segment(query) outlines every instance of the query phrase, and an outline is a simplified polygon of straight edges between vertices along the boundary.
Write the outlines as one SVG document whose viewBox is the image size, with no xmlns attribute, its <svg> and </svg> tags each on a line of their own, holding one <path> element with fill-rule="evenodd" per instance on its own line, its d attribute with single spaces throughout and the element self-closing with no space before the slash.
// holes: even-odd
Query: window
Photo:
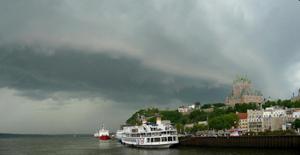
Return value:
<svg viewBox="0 0 300 155">
<path fill-rule="evenodd" d="M 172 141 L 172 137 L 168 137 L 168 141 Z"/>
<path fill-rule="evenodd" d="M 176 137 L 174 135 L 173 140 L 174 141 L 176 141 Z"/>
<path fill-rule="evenodd" d="M 154 138 L 151 138 L 151 142 L 154 142 Z"/>
<path fill-rule="evenodd" d="M 154 142 L 160 142 L 160 138 L 154 138 Z"/>
<path fill-rule="evenodd" d="M 167 141 L 167 137 L 162 137 L 162 142 L 163 142 Z"/>
<path fill-rule="evenodd" d="M 147 138 L 147 142 L 149 143 L 150 142 L 150 138 Z"/>
</svg>

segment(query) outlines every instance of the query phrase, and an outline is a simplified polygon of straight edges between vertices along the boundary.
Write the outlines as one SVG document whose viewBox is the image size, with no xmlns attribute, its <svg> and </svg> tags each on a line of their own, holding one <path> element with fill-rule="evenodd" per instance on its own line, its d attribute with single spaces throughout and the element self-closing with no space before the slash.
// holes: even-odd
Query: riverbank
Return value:
<svg viewBox="0 0 300 155">
<path fill-rule="evenodd" d="M 180 137 L 179 141 L 179 145 L 182 146 L 191 146 L 210 147 L 233 147 L 254 148 L 295 148 L 295 149 L 300 147 L 300 136 L 241 136 L 239 137 Z"/>
</svg>

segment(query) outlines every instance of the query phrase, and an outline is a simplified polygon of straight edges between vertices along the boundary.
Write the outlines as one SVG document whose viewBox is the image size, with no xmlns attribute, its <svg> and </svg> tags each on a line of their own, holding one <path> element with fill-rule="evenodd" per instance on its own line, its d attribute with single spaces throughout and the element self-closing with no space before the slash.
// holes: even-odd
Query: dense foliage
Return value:
<svg viewBox="0 0 300 155">
<path fill-rule="evenodd" d="M 185 129 L 185 132 L 192 133 L 196 133 L 198 131 L 208 130 L 208 126 L 206 125 L 200 124 L 196 124 L 191 128 L 189 128 Z"/>
<path fill-rule="evenodd" d="M 143 115 L 145 117 L 151 122 L 151 120 L 149 119 L 154 118 L 155 120 L 155 116 L 159 113 L 159 109 L 157 108 L 150 108 L 146 109 L 142 109 L 133 114 L 126 122 L 128 124 L 132 125 L 141 124 L 140 117 L 141 116 Z"/>
<path fill-rule="evenodd" d="M 278 100 L 276 101 L 269 101 L 265 102 L 262 106 L 264 108 L 274 106 L 278 106 L 290 108 L 300 108 L 300 101 L 297 101 L 293 102 L 290 100 Z"/>
<path fill-rule="evenodd" d="M 211 129 L 215 129 L 219 130 L 224 129 L 229 129 L 234 126 L 238 123 L 238 118 L 236 114 L 232 113 L 228 114 L 226 114 L 214 117 L 210 119 L 209 120 L 208 122 L 210 130 Z"/>
<path fill-rule="evenodd" d="M 189 114 L 184 115 L 176 110 L 164 110 L 160 111 L 159 109 L 155 108 L 142 109 L 133 114 L 126 122 L 128 124 L 132 125 L 141 124 L 141 120 L 140 117 L 143 116 L 147 119 L 148 122 L 153 122 L 157 121 L 155 116 L 160 115 L 162 118 L 162 120 L 169 120 L 175 125 L 179 132 L 185 130 L 184 127 L 185 124 L 194 124 L 194 128 L 186 129 L 186 131 L 191 132 L 195 132 L 199 130 L 204 130 L 208 129 L 208 126 L 204 125 L 199 125 L 198 122 L 203 121 L 211 120 L 210 123 L 211 128 L 220 129 L 224 129 L 229 128 L 235 124 L 233 123 L 236 123 L 237 118 L 234 113 L 232 113 L 233 110 L 229 108 L 225 108 L 224 104 L 216 103 L 218 104 L 212 104 L 214 108 L 212 112 L 207 112 L 203 111 L 202 107 L 193 111 Z"/>
<path fill-rule="evenodd" d="M 258 109 L 258 108 L 257 104 L 253 103 L 248 103 L 250 104 L 236 104 L 234 107 L 234 111 L 239 112 L 245 112 L 243 113 L 247 112 L 248 108 L 250 111 L 250 109 L 255 110 L 253 109 Z"/>
<path fill-rule="evenodd" d="M 219 107 L 223 107 L 226 105 L 223 103 L 214 103 L 212 104 L 205 104 L 200 108 L 203 109 L 214 108 L 214 107 L 218 108 Z"/>
<path fill-rule="evenodd" d="M 300 119 L 296 119 L 293 123 L 293 127 L 296 129 L 300 128 Z"/>
<path fill-rule="evenodd" d="M 206 121 L 208 116 L 208 113 L 203 111 L 199 109 L 197 110 L 192 111 L 188 117 L 190 121 L 189 123 L 193 122 Z"/>
</svg>

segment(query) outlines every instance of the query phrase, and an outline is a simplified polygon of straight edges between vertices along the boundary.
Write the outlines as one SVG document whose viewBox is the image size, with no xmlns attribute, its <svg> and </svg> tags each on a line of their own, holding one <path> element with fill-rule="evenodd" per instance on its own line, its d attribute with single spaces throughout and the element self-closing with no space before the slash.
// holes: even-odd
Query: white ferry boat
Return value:
<svg viewBox="0 0 300 155">
<path fill-rule="evenodd" d="M 144 148 L 169 148 L 170 146 L 178 143 L 178 139 L 177 130 L 171 125 L 170 121 L 166 121 L 162 122 L 160 118 L 161 117 L 158 117 L 156 123 L 148 123 L 144 120 L 141 126 L 136 126 L 124 127 L 123 130 L 123 134 L 121 140 L 122 143 L 126 145 Z"/>
</svg>

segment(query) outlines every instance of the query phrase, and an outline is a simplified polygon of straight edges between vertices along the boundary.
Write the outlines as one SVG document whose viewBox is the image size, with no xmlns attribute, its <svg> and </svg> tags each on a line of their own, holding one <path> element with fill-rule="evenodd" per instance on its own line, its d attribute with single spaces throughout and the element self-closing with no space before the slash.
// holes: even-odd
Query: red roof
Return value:
<svg viewBox="0 0 300 155">
<path fill-rule="evenodd" d="M 240 119 L 247 119 L 247 113 L 237 113 L 237 115 L 239 118 Z"/>
</svg>

